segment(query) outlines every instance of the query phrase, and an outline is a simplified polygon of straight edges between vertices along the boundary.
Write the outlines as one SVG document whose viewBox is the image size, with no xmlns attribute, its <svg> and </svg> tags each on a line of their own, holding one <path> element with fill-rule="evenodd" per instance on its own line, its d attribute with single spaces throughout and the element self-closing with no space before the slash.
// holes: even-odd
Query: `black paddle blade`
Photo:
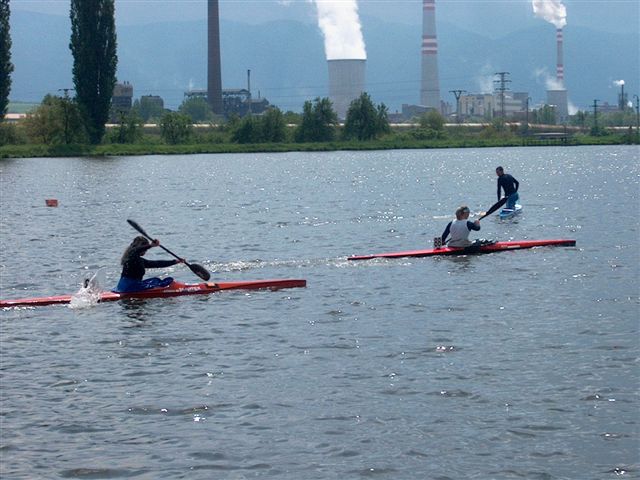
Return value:
<svg viewBox="0 0 640 480">
<path fill-rule="evenodd" d="M 148 238 L 150 238 L 149 236 L 140 225 L 136 222 L 130 219 L 127 219 L 127 222 L 136 230 L 144 236 Z"/>
<path fill-rule="evenodd" d="M 497 210 L 505 204 L 507 200 L 507 197 L 504 197 L 496 203 L 483 215 L 478 219 L 480 220 L 491 214 Z"/>
<path fill-rule="evenodd" d="M 199 277 L 204 280 L 207 281 L 209 280 L 211 276 L 209 272 L 203 267 L 201 265 L 195 264 L 187 264 L 191 271 Z"/>
</svg>

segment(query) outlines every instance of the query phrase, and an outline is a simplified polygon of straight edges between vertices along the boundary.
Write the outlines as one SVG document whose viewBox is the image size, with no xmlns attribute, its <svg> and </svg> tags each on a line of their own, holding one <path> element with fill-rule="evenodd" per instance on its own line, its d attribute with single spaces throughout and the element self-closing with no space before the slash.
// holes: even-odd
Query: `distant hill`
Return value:
<svg viewBox="0 0 640 480">
<path fill-rule="evenodd" d="M 315 25 L 286 20 L 256 25 L 228 22 L 221 23 L 223 88 L 235 88 L 247 86 L 247 70 L 251 69 L 251 85 L 254 95 L 259 94 L 284 110 L 300 111 L 305 100 L 327 95 L 327 72 L 322 34 Z M 475 94 L 491 89 L 495 71 L 509 71 L 512 90 L 528 92 L 533 104 L 546 100 L 545 74 L 554 77 L 556 60 L 555 31 L 550 24 L 540 21 L 536 26 L 496 39 L 468 32 L 448 23 L 438 22 L 439 64 L 442 100 L 455 103 L 450 90 L 461 89 Z M 160 94 L 171 109 L 179 106 L 185 89 L 206 87 L 206 22 L 165 22 L 118 29 L 118 78 L 133 83 L 135 97 L 146 94 Z M 624 78 L 629 98 L 639 90 L 640 69 L 639 34 L 611 34 L 570 26 L 565 29 L 565 75 L 570 102 L 584 110 L 596 99 L 613 104 L 617 102 L 618 89 L 613 82 Z M 72 86 L 71 72 L 72 58 L 68 47 L 70 27 L 68 18 L 16 11 L 11 18 L 12 58 L 15 68 L 11 97 L 13 101 L 40 101 L 45 94 Z M 365 16 L 362 20 L 367 50 L 367 89 L 376 103 L 383 102 L 394 112 L 404 103 L 418 103 L 420 75 L 420 26 L 389 23 Z"/>
</svg>

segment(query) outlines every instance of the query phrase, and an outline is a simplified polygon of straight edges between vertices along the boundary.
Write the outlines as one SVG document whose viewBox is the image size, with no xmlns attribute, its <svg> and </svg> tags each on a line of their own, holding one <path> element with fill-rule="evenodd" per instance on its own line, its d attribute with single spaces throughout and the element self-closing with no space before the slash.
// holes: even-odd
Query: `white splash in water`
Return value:
<svg viewBox="0 0 640 480">
<path fill-rule="evenodd" d="M 69 305 L 69 308 L 76 309 L 92 307 L 99 303 L 101 294 L 104 290 L 102 286 L 105 278 L 104 268 L 101 268 L 90 278 L 85 279 L 82 286 L 76 293 L 72 295 Z"/>
</svg>

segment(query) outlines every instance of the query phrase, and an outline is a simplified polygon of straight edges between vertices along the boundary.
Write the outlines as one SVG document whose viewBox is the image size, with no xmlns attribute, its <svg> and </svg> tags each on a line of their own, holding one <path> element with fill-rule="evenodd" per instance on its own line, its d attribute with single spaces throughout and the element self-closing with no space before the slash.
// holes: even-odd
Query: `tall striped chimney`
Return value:
<svg viewBox="0 0 640 480">
<path fill-rule="evenodd" d="M 423 0 L 423 20 L 422 51 L 422 71 L 420 97 L 420 105 L 430 107 L 440 111 L 441 106 L 438 67 L 437 54 L 438 48 L 436 31 L 435 0 Z"/>
<path fill-rule="evenodd" d="M 208 101 L 212 111 L 216 114 L 223 114 L 222 93 L 221 70 L 220 40 L 219 25 L 219 0 L 208 0 L 208 40 L 207 93 Z"/>
<path fill-rule="evenodd" d="M 564 85 L 564 74 L 563 51 L 563 28 L 558 28 L 556 32 L 557 46 L 557 66 L 556 70 L 558 83 L 563 87 Z"/>
</svg>

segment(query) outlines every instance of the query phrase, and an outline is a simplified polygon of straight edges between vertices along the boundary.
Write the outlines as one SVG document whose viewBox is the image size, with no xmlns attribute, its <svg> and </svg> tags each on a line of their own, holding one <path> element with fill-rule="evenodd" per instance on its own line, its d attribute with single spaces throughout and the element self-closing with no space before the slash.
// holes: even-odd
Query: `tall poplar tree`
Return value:
<svg viewBox="0 0 640 480">
<path fill-rule="evenodd" d="M 70 16 L 72 29 L 70 47 L 74 59 L 73 70 L 73 78 L 76 94 L 76 98 L 85 119 L 87 133 L 92 144 L 100 143 L 105 132 L 105 125 L 108 119 L 114 87 L 116 82 L 117 51 L 114 11 L 114 0 L 71 0 Z"/>
<path fill-rule="evenodd" d="M 3 119 L 8 107 L 9 95 L 11 88 L 11 74 L 14 68 L 11 62 L 11 42 L 9 22 L 10 11 L 9 4 L 9 0 L 0 0 L 0 123 Z"/>
</svg>

